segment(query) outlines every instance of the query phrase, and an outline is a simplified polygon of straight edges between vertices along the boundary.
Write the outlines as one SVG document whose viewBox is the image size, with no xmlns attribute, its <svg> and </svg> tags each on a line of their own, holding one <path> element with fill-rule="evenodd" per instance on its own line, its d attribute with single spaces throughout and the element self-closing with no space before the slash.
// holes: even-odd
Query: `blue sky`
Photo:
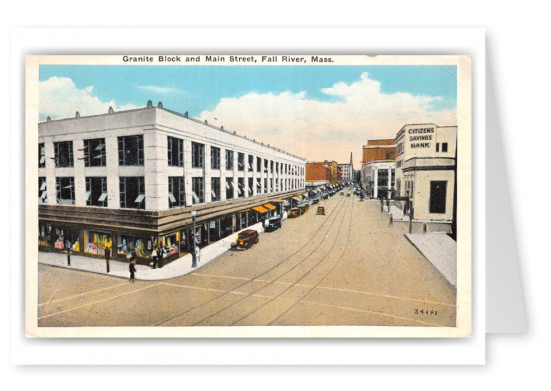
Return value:
<svg viewBox="0 0 551 391">
<path fill-rule="evenodd" d="M 116 110 L 144 107 L 148 100 L 162 101 L 165 108 L 190 115 L 272 144 L 313 160 L 321 159 L 348 160 L 353 147 L 357 156 L 361 156 L 361 147 L 368 139 L 392 138 L 404 123 L 432 122 L 442 125 L 455 125 L 457 94 L 457 74 L 455 66 L 222 66 L 187 65 L 183 66 L 41 65 L 39 74 L 40 86 L 40 121 L 44 121 L 48 115 L 54 118 L 72 117 L 77 109 L 82 116 L 105 113 L 110 105 Z M 314 137 L 318 140 L 315 146 L 310 142 Z"/>
<path fill-rule="evenodd" d="M 222 97 L 238 97 L 250 92 L 265 93 L 297 92 L 305 91 L 307 97 L 321 101 L 338 99 L 321 93 L 321 88 L 329 87 L 339 82 L 351 83 L 357 80 L 362 72 L 368 72 L 370 78 L 381 82 L 381 93 L 407 92 L 416 95 L 441 96 L 443 101 L 435 103 L 434 110 L 456 107 L 457 79 L 455 66 L 165 66 L 86 66 L 64 65 L 41 65 L 39 78 L 42 82 L 53 76 L 70 78 L 79 89 L 93 85 L 94 95 L 103 101 L 115 100 L 119 105 L 132 104 L 141 107 L 150 99 L 156 101 L 161 100 L 165 106 L 177 111 L 189 111 L 190 115 L 199 115 L 202 111 L 213 109 Z M 158 93 L 139 87 L 154 86 L 174 89 Z"/>
</svg>

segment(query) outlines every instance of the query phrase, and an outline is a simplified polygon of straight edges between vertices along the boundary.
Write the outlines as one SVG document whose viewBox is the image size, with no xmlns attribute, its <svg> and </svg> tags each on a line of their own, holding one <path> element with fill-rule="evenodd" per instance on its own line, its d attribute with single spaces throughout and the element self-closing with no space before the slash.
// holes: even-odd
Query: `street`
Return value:
<svg viewBox="0 0 551 391">
<path fill-rule="evenodd" d="M 455 311 L 456 289 L 406 240 L 407 224 L 397 222 L 390 226 L 387 214 L 380 212 L 380 204 L 376 201 L 359 202 L 357 197 L 338 194 L 318 204 L 325 206 L 326 215 L 316 215 L 317 205 L 312 205 L 306 215 L 284 221 L 281 229 L 260 235 L 260 242 L 247 251 L 230 251 L 191 273 L 171 280 L 129 282 L 125 279 L 43 265 L 39 265 L 39 299 L 38 318 L 39 326 L 201 326 L 302 325 L 455 326 Z"/>
</svg>

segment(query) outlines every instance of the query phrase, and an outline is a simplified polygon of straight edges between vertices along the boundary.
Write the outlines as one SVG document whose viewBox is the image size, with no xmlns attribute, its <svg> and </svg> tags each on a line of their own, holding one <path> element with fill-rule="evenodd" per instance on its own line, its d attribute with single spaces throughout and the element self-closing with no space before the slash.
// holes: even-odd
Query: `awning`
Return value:
<svg viewBox="0 0 551 391">
<path fill-rule="evenodd" d="M 262 214 L 267 212 L 269 211 L 261 206 L 256 206 L 258 207 L 253 207 L 252 209 Z"/>
<path fill-rule="evenodd" d="M 302 196 L 296 196 L 291 198 L 293 198 L 293 199 L 297 200 L 301 200 L 302 198 Z"/>
<path fill-rule="evenodd" d="M 271 204 L 266 204 L 264 205 L 263 206 L 263 207 L 270 211 L 274 210 L 277 208 Z"/>
</svg>

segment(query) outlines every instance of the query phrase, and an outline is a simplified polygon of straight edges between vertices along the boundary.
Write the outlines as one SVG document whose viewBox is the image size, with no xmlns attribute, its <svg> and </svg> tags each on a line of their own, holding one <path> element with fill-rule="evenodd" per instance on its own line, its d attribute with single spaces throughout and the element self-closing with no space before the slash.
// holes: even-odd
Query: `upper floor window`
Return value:
<svg viewBox="0 0 551 391">
<path fill-rule="evenodd" d="M 259 157 L 257 157 L 256 160 L 257 167 L 256 170 L 259 174 L 260 173 L 262 169 L 262 159 Z"/>
<path fill-rule="evenodd" d="M 56 167 L 74 167 L 73 154 L 73 141 L 66 141 L 64 142 L 55 142 L 54 145 L 55 155 L 55 159 Z"/>
<path fill-rule="evenodd" d="M 192 168 L 203 168 L 204 166 L 204 144 L 203 144 L 192 142 Z"/>
<path fill-rule="evenodd" d="M 248 197 L 252 197 L 253 195 L 253 178 L 248 178 L 248 189 L 247 187 L 248 192 L 247 195 Z"/>
<path fill-rule="evenodd" d="M 448 152 L 448 143 L 442 143 L 442 151 L 443 153 Z"/>
<path fill-rule="evenodd" d="M 173 137 L 168 136 L 167 140 L 168 166 L 184 167 L 184 140 Z"/>
<path fill-rule="evenodd" d="M 44 143 L 40 143 L 39 146 L 38 150 L 39 154 L 38 156 L 39 164 L 39 168 L 42 168 L 46 166 L 45 146 L 45 144 Z"/>
<path fill-rule="evenodd" d="M 39 203 L 47 203 L 47 188 L 46 177 L 39 177 Z"/>
<path fill-rule="evenodd" d="M 119 166 L 144 166 L 144 154 L 143 135 L 137 135 L 135 136 L 130 136 L 118 137 Z"/>
<path fill-rule="evenodd" d="M 238 197 L 240 198 L 245 197 L 245 185 L 244 178 L 238 178 Z"/>
<path fill-rule="evenodd" d="M 220 152 L 221 154 L 220 148 L 216 147 L 211 147 L 211 169 L 215 170 L 219 170 L 220 168 Z"/>
<path fill-rule="evenodd" d="M 225 186 L 226 188 L 226 199 L 229 200 L 234 198 L 234 185 L 233 178 L 227 177 Z"/>
<path fill-rule="evenodd" d="M 85 167 L 106 166 L 106 158 L 105 139 L 101 138 L 95 139 L 84 140 L 84 157 Z"/>
<path fill-rule="evenodd" d="M 276 162 L 275 169 L 276 167 L 276 173 L 279 173 L 279 162 Z"/>
<path fill-rule="evenodd" d="M 234 162 L 234 152 L 230 150 L 226 150 L 225 153 L 226 166 L 226 170 L 233 170 Z"/>
<path fill-rule="evenodd" d="M 245 165 L 245 160 L 244 153 L 238 153 L 238 171 L 244 171 Z"/>
<path fill-rule="evenodd" d="M 268 173 L 268 160 L 264 160 L 264 173 Z"/>
<path fill-rule="evenodd" d="M 120 185 L 120 208 L 128 208 L 145 209 L 145 186 L 144 177 L 120 177 L 119 183 Z"/>
<path fill-rule="evenodd" d="M 168 186 L 169 187 L 168 191 L 169 204 L 169 208 L 181 207 L 186 205 L 185 198 L 185 178 L 181 176 L 175 177 L 169 177 Z"/>
<path fill-rule="evenodd" d="M 274 171 L 274 161 L 270 161 L 270 173 L 273 173 Z"/>
<path fill-rule="evenodd" d="M 74 205 L 75 203 L 74 177 L 56 177 L 56 200 L 58 204 L 65 204 Z"/>
<path fill-rule="evenodd" d="M 106 207 L 108 206 L 107 181 L 107 177 L 86 177 L 86 204 L 89 206 L 97 206 Z"/>
<path fill-rule="evenodd" d="M 254 157 L 252 155 L 248 155 L 248 172 L 253 172 L 254 170 Z"/>
<path fill-rule="evenodd" d="M 211 200 L 214 201 L 220 201 L 221 197 L 220 196 L 221 192 L 220 185 L 220 178 L 218 177 L 214 177 L 212 178 L 211 179 Z"/>
<path fill-rule="evenodd" d="M 193 204 L 199 204 L 204 202 L 204 178 L 202 177 L 193 177 L 192 180 L 192 192 Z"/>
</svg>

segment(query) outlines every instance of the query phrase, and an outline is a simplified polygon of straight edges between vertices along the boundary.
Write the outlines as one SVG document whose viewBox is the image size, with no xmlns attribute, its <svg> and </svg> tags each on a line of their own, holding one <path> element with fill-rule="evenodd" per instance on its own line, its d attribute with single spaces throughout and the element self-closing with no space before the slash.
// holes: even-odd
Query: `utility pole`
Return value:
<svg viewBox="0 0 551 391">
<path fill-rule="evenodd" d="M 196 268 L 197 267 L 196 246 L 196 230 L 195 225 L 197 213 L 197 211 L 193 211 L 191 212 L 192 218 L 192 237 L 193 242 L 192 261 L 192 268 Z"/>
</svg>

